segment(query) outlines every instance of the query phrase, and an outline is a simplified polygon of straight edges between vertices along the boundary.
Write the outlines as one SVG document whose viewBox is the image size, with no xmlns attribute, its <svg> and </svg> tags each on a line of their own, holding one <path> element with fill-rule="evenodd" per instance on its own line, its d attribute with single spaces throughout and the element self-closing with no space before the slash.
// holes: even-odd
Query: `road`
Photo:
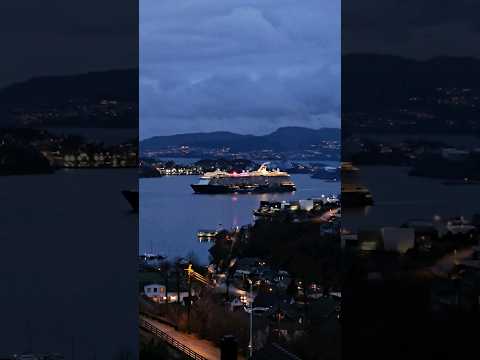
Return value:
<svg viewBox="0 0 480 360">
<path fill-rule="evenodd" d="M 176 330 L 170 326 L 151 319 L 140 316 L 140 318 L 147 321 L 152 325 L 162 331 L 166 333 L 173 338 L 179 342 L 183 344 L 200 355 L 210 360 L 219 360 L 221 355 L 219 348 L 215 346 L 212 342 L 206 340 L 202 340 L 198 338 L 194 335 L 184 333 Z"/>
</svg>

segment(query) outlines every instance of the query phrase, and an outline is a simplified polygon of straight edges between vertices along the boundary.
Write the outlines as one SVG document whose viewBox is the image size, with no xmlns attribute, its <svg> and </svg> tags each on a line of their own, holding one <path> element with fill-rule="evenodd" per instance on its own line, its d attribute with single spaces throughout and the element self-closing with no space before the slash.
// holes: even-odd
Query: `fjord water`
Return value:
<svg viewBox="0 0 480 360">
<path fill-rule="evenodd" d="M 470 219 L 475 214 L 480 212 L 480 185 L 445 185 L 443 179 L 435 179 L 411 176 L 408 175 L 409 167 L 381 166 L 362 166 L 360 172 L 359 183 L 367 187 L 374 197 L 374 205 L 363 208 L 353 209 L 343 209 L 342 214 L 342 225 L 349 230 L 356 231 L 360 229 L 374 229 L 389 226 L 399 226 L 408 221 L 414 219 L 432 220 L 434 216 L 439 216 L 444 219 L 460 216 Z"/>
<path fill-rule="evenodd" d="M 210 246 L 208 243 L 201 243 L 196 239 L 196 234 L 199 229 L 215 229 L 219 227 L 229 228 L 249 224 L 253 221 L 253 210 L 258 208 L 260 201 L 268 200 L 277 201 L 312 198 L 324 195 L 338 194 L 340 190 L 340 182 L 327 182 L 317 179 L 312 179 L 310 175 L 300 174 L 291 176 L 298 190 L 293 193 L 269 194 L 222 194 L 216 195 L 194 194 L 189 184 L 198 182 L 198 176 L 167 176 L 159 178 L 140 179 L 140 216 L 139 220 L 140 240 L 139 253 L 149 252 L 165 254 L 170 259 L 181 257 L 194 253 L 198 260 L 205 264 L 208 260 L 208 250 Z"/>
</svg>

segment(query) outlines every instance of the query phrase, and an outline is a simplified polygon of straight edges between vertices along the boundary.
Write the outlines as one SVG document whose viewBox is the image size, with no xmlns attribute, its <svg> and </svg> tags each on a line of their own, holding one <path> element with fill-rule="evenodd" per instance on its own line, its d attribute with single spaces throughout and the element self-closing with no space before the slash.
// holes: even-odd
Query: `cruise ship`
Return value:
<svg viewBox="0 0 480 360">
<path fill-rule="evenodd" d="M 263 193 L 286 192 L 291 192 L 297 190 L 289 174 L 278 169 L 270 171 L 267 167 L 268 163 L 264 163 L 255 171 L 244 171 L 239 173 L 235 172 L 231 173 L 219 170 L 212 172 L 205 173 L 199 180 L 198 184 L 192 184 L 191 186 L 195 193 L 208 194 L 248 193 Z"/>
</svg>

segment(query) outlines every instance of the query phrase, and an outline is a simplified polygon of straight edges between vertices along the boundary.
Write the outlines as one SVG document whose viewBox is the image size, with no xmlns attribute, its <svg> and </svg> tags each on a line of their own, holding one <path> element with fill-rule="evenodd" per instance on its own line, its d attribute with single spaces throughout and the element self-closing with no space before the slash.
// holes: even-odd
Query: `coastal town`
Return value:
<svg viewBox="0 0 480 360">
<path fill-rule="evenodd" d="M 156 341 L 151 331 L 180 339 L 205 358 L 219 358 L 221 353 L 234 348 L 235 359 L 249 358 L 256 359 L 276 358 L 299 359 L 337 358 L 343 321 L 367 321 L 364 317 L 353 317 L 352 312 L 360 314 L 360 306 L 371 307 L 375 302 L 374 293 L 383 296 L 393 279 L 403 285 L 394 294 L 401 296 L 400 289 L 408 289 L 417 302 L 422 297 L 416 290 L 428 291 L 428 301 L 421 305 L 436 318 L 450 312 L 473 314 L 477 310 L 480 291 L 480 215 L 449 217 L 404 218 L 395 226 L 381 226 L 377 228 L 349 228 L 349 222 L 342 222 L 342 211 L 374 207 L 377 200 L 366 188 L 358 184 L 361 167 L 346 161 L 341 164 L 342 190 L 338 195 L 323 195 L 316 198 L 285 200 L 262 200 L 252 209 L 253 223 L 229 228 L 197 229 L 196 240 L 209 246 L 209 264 L 201 264 L 194 255 L 170 259 L 166 254 L 144 254 L 139 257 L 139 285 L 142 345 L 145 356 L 156 351 L 183 352 L 177 347 Z M 383 305 L 376 305 L 374 318 L 382 311 Z M 214 355 L 201 352 L 208 348 Z"/>
<path fill-rule="evenodd" d="M 0 160 L 2 165 L 1 174 L 6 175 L 32 173 L 44 174 L 53 173 L 56 169 L 69 168 L 130 168 L 137 167 L 137 155 L 138 145 L 135 139 L 128 140 L 113 144 L 106 144 L 102 142 L 91 140 L 79 135 L 57 135 L 50 131 L 42 129 L 34 129 L 16 128 L 0 130 L 0 147 L 1 151 Z"/>
<path fill-rule="evenodd" d="M 223 171 L 238 171 L 236 172 L 255 170 L 262 163 L 262 159 L 251 160 L 243 158 L 218 158 L 198 160 L 189 164 L 185 164 L 185 159 L 181 158 L 175 158 L 175 160 L 164 160 L 153 158 L 141 158 L 139 162 L 140 177 L 179 176 L 201 175 L 207 172 L 211 172 L 219 169 Z M 321 162 L 309 162 L 281 161 L 274 161 L 270 160 L 265 162 L 274 167 L 283 169 L 290 174 L 305 174 L 309 175 L 313 178 L 336 182 L 340 181 L 340 167 L 328 165 Z"/>
<path fill-rule="evenodd" d="M 58 169 L 69 168 L 129 168 L 138 166 L 138 98 L 135 89 L 138 80 L 136 70 L 111 70 L 64 76 L 40 76 L 8 85 L 0 89 L 0 101 L 2 105 L 2 118 L 3 124 L 0 130 L 0 175 L 51 174 Z M 119 87 L 112 84 L 124 84 Z"/>
<path fill-rule="evenodd" d="M 142 153 L 143 156 L 157 158 L 202 158 L 240 158 L 262 160 L 275 160 L 280 161 L 287 158 L 299 161 L 339 160 L 338 155 L 340 147 L 340 142 L 335 139 L 320 141 L 318 145 L 311 145 L 307 151 L 281 151 L 273 149 L 264 149 L 237 151 L 227 146 L 225 147 L 221 146 L 214 148 L 184 145 L 172 146 L 153 150 L 145 149 Z"/>
<path fill-rule="evenodd" d="M 148 337 L 148 323 L 161 324 L 169 330 L 181 333 L 193 334 L 197 338 L 207 340 L 220 352 L 224 335 L 233 335 L 239 358 L 247 358 L 251 349 L 255 360 L 285 352 L 292 355 L 305 353 L 305 358 L 311 357 L 316 348 L 313 342 L 318 334 L 324 334 L 321 351 L 335 353 L 340 345 L 341 289 L 338 264 L 329 256 L 321 251 L 311 251 L 311 246 L 321 249 L 329 249 L 329 254 L 340 256 L 340 202 L 336 196 L 324 196 L 319 198 L 285 202 L 262 202 L 257 209 L 251 209 L 256 220 L 251 224 L 231 229 L 198 230 L 198 241 L 208 241 L 211 245 L 209 252 L 211 261 L 207 266 L 198 264 L 194 257 L 170 259 L 164 255 L 144 254 L 139 257 L 139 275 L 140 313 L 145 322 L 142 331 Z"/>
</svg>

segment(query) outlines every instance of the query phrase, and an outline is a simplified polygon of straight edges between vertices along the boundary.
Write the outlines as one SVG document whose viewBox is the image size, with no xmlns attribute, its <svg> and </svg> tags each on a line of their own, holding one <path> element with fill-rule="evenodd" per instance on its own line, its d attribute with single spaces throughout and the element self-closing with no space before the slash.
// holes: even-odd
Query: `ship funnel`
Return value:
<svg viewBox="0 0 480 360">
<path fill-rule="evenodd" d="M 263 171 L 267 171 L 267 165 L 270 163 L 268 162 L 264 162 L 266 163 L 262 163 L 258 170 L 258 171 L 262 172 Z"/>
</svg>

